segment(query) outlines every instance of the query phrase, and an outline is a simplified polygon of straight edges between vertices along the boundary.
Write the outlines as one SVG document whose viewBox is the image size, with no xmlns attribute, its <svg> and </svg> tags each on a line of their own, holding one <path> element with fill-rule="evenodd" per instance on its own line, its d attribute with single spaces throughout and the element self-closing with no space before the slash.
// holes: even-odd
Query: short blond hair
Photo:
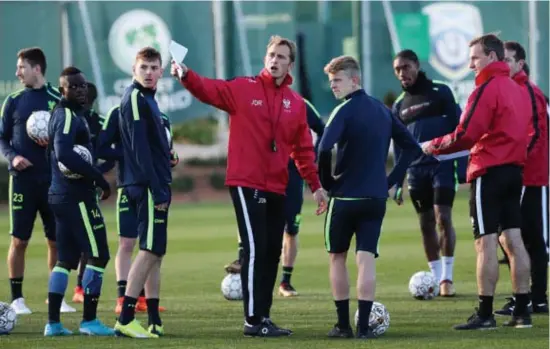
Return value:
<svg viewBox="0 0 550 349">
<path fill-rule="evenodd" d="M 273 35 L 270 39 L 267 45 L 267 49 L 268 49 L 272 46 L 279 46 L 283 45 L 288 47 L 290 52 L 289 57 L 291 62 L 295 62 L 296 56 L 297 47 L 295 42 L 289 39 L 282 37 L 278 35 Z"/>
<path fill-rule="evenodd" d="M 332 59 L 324 68 L 325 74 L 335 74 L 339 72 L 339 71 L 343 71 L 347 73 L 351 76 L 359 76 L 360 78 L 361 72 L 359 62 L 354 58 L 350 56 L 340 56 Z"/>
</svg>

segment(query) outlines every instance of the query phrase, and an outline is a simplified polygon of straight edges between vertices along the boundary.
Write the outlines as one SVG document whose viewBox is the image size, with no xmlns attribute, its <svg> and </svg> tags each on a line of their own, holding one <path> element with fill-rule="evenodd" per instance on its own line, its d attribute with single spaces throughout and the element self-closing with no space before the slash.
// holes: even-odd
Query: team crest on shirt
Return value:
<svg viewBox="0 0 550 349">
<path fill-rule="evenodd" d="M 460 80 L 465 77 L 470 73 L 469 64 L 469 43 L 473 38 L 483 35 L 483 24 L 481 14 L 478 8 L 472 4 L 453 2 L 439 2 L 424 6 L 421 12 L 429 17 L 429 33 L 431 45 L 429 62 L 434 69 L 441 75 L 450 80 Z"/>
<path fill-rule="evenodd" d="M 291 103 L 289 99 L 283 99 L 283 105 L 285 109 L 290 109 Z"/>
</svg>

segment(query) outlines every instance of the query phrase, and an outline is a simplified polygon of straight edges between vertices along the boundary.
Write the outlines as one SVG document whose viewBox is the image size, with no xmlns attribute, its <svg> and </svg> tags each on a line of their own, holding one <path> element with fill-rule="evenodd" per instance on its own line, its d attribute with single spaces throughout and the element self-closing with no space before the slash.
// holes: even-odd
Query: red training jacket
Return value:
<svg viewBox="0 0 550 349">
<path fill-rule="evenodd" d="M 316 164 L 312 137 L 307 122 L 306 107 L 302 97 L 289 87 L 293 79 L 289 74 L 279 87 L 271 76 L 265 69 L 256 77 L 240 77 L 230 80 L 209 79 L 201 76 L 190 69 L 180 83 L 202 102 L 223 110 L 230 114 L 229 138 L 227 171 L 225 184 L 229 186 L 241 186 L 285 195 L 288 178 L 288 164 L 289 156 L 293 158 L 300 174 L 313 192 L 321 187 Z"/>
<path fill-rule="evenodd" d="M 531 117 L 531 123 L 529 129 L 529 138 L 527 158 L 524 169 L 523 176 L 523 182 L 525 186 L 547 186 L 549 183 L 549 163 L 548 114 L 545 96 L 539 88 L 534 83 L 530 82 L 528 77 L 523 70 L 513 76 L 514 80 L 523 87 L 528 94 L 529 98 L 529 109 Z M 531 91 L 528 90 L 531 86 Z"/>
<path fill-rule="evenodd" d="M 434 155 L 447 154 L 470 149 L 470 155 L 467 173 L 467 181 L 469 182 L 483 175 L 488 168 L 500 165 L 511 164 L 523 166 L 527 157 L 528 135 L 528 129 L 530 121 L 531 109 L 527 104 L 529 100 L 525 94 L 525 90 L 509 77 L 510 70 L 505 62 L 493 62 L 486 66 L 475 78 L 476 87 L 469 97 L 465 108 L 461 116 L 459 124 L 453 133 L 434 139 L 429 143 L 429 147 Z"/>
</svg>

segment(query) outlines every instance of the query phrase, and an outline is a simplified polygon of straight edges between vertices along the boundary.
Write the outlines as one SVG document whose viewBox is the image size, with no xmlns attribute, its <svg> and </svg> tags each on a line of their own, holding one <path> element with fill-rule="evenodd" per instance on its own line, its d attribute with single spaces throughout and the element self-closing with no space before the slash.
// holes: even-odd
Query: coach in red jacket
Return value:
<svg viewBox="0 0 550 349">
<path fill-rule="evenodd" d="M 497 251 L 499 226 L 502 230 L 500 241 L 510 259 L 512 284 L 516 303 L 511 320 L 504 325 L 519 328 L 531 327 L 531 319 L 527 309 L 529 285 L 529 259 L 522 240 L 520 228 L 521 221 L 520 208 L 520 200 L 522 187 L 522 168 L 526 161 L 528 142 L 528 129 L 531 113 L 528 97 L 523 89 L 509 77 L 510 69 L 504 60 L 504 44 L 496 35 L 486 35 L 471 41 L 470 46 L 470 68 L 475 71 L 475 79 L 476 87 L 468 99 L 459 124 L 454 132 L 445 136 L 435 139 L 422 147 L 427 154 L 439 155 L 469 149 L 470 153 L 467 175 L 467 179 L 471 184 L 470 213 L 473 225 L 477 255 L 477 273 L 479 304 L 479 310 L 464 324 L 455 326 L 456 329 L 463 330 L 495 328 L 496 324 L 493 314 L 493 298 L 498 276 L 498 266 Z"/>
<path fill-rule="evenodd" d="M 528 154 L 523 174 L 523 187 L 521 201 L 522 226 L 521 231 L 524 243 L 530 258 L 531 266 L 531 297 L 533 313 L 548 313 L 547 287 L 548 283 L 548 190 L 549 178 L 548 115 L 546 99 L 541 90 L 531 81 L 526 73 L 526 55 L 525 50 L 518 42 L 505 42 L 505 59 L 509 66 L 511 77 L 527 92 L 529 99 L 531 122 L 529 130 Z M 515 298 L 510 298 L 501 310 L 497 310 L 494 314 L 503 315 L 511 315 L 515 306 Z"/>
<path fill-rule="evenodd" d="M 172 64 L 172 73 L 200 101 L 223 110 L 230 114 L 229 144 L 226 183 L 229 187 L 237 218 L 240 236 L 244 250 L 243 262 L 241 272 L 245 316 L 244 335 L 249 336 L 274 337 L 291 335 L 292 331 L 278 327 L 269 318 L 282 243 L 282 237 L 285 223 L 284 210 L 284 197 L 288 180 L 288 156 L 293 158 L 301 175 L 308 184 L 319 206 L 318 215 L 326 211 L 326 198 L 319 181 L 312 139 L 307 122 L 306 107 L 302 97 L 291 89 L 292 78 L 290 72 L 294 64 L 297 46 L 290 40 L 275 35 L 268 43 L 264 61 L 265 67 L 256 77 L 240 77 L 230 80 L 218 80 L 202 77 L 182 64 Z"/>
</svg>

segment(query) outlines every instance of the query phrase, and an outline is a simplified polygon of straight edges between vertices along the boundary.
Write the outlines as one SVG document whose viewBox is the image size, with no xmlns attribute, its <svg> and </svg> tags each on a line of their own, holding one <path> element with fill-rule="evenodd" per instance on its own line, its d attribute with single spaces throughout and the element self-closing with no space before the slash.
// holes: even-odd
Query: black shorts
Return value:
<svg viewBox="0 0 550 349">
<path fill-rule="evenodd" d="M 85 255 L 106 261 L 110 259 L 105 223 L 100 209 L 96 200 L 91 199 L 86 201 L 75 203 L 68 203 L 50 204 L 55 217 L 56 223 L 56 230 L 58 257 L 58 261 L 67 263 L 72 269 L 76 269 L 80 260 L 81 254 Z"/>
<path fill-rule="evenodd" d="M 408 170 L 408 178 L 409 194 L 414 207 L 417 213 L 432 211 L 434 205 L 438 205 L 452 207 L 453 205 L 458 182 L 456 174 L 456 166 L 454 161 L 444 161 L 439 164 L 413 167 Z"/>
<path fill-rule="evenodd" d="M 137 222 L 137 217 L 136 212 L 133 205 L 129 204 L 128 194 L 126 188 L 118 188 L 117 194 L 116 209 L 116 214 L 117 230 L 120 237 L 136 239 L 138 237 Z"/>
<path fill-rule="evenodd" d="M 286 191 L 285 206 L 285 232 L 290 235 L 296 235 L 298 234 L 301 221 L 301 211 L 303 203 L 303 198 L 304 182 L 294 165 L 293 169 L 289 168 L 289 179 Z"/>
<path fill-rule="evenodd" d="M 148 251 L 158 256 L 163 256 L 166 252 L 167 240 L 168 209 L 161 211 L 156 209 L 153 200 L 152 195 L 148 188 L 144 186 L 129 186 L 124 188 L 127 193 L 129 206 L 136 212 L 137 219 L 136 224 L 139 240 L 141 250 Z"/>
<path fill-rule="evenodd" d="M 325 244 L 326 250 L 330 253 L 343 253 L 348 251 L 354 233 L 356 237 L 356 251 L 364 251 L 373 253 L 378 258 L 378 243 L 381 231 L 381 227 L 386 210 L 386 199 L 345 199 L 331 198 L 328 205 L 328 209 L 325 220 Z"/>
<path fill-rule="evenodd" d="M 48 197 L 49 183 L 37 183 L 28 179 L 24 179 L 17 176 L 9 176 L 9 200 L 10 222 L 10 234 L 15 237 L 24 241 L 28 241 L 31 237 L 37 213 L 39 213 L 41 217 L 46 238 L 51 241 L 56 241 L 55 219 L 52 211 L 48 203 Z"/>
<path fill-rule="evenodd" d="M 470 215 L 473 227 L 473 232 L 476 239 L 486 235 L 499 233 L 499 227 L 503 230 L 521 227 L 521 212 L 520 203 L 522 187 L 522 168 L 514 165 L 503 165 L 489 168 L 485 174 L 472 181 L 470 189 Z"/>
</svg>

